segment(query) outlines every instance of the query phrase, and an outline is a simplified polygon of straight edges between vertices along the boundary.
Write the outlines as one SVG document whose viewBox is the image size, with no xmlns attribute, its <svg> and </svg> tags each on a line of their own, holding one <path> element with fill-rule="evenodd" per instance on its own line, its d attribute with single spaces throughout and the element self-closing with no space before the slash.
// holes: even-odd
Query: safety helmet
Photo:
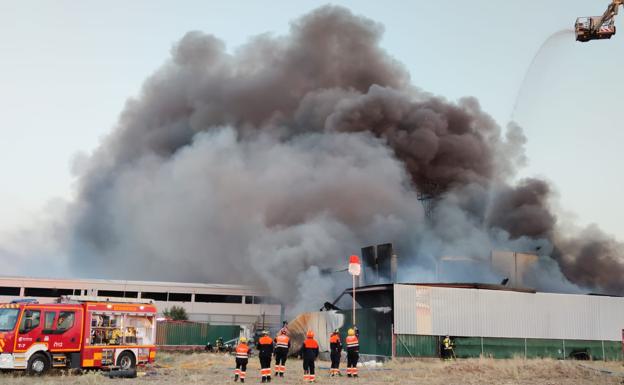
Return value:
<svg viewBox="0 0 624 385">
<path fill-rule="evenodd" d="M 308 330 L 306 335 L 308 339 L 309 338 L 313 338 L 314 336 L 314 332 L 312 330 Z"/>
<path fill-rule="evenodd" d="M 355 334 L 355 330 L 351 328 L 349 329 L 348 330 L 348 335 L 350 336 L 354 336 Z"/>
<path fill-rule="evenodd" d="M 267 336 L 269 334 L 268 330 L 262 330 L 261 333 L 262 335 Z"/>
<path fill-rule="evenodd" d="M 245 344 L 247 343 L 247 339 L 246 337 L 242 337 L 239 339 L 240 343 Z"/>
<path fill-rule="evenodd" d="M 335 329 L 332 333 L 333 334 L 339 334 L 339 329 Z"/>
</svg>

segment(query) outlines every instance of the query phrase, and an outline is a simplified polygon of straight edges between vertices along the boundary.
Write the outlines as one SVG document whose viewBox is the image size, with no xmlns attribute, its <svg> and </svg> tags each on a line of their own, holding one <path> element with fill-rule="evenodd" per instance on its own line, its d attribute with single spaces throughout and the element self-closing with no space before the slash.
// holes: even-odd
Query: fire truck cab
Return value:
<svg viewBox="0 0 624 385">
<path fill-rule="evenodd" d="M 137 364 L 152 362 L 155 358 L 156 308 L 151 302 L 136 303 L 140 301 L 108 302 L 96 297 L 67 296 L 59 298 L 58 303 L 40 304 L 35 301 L 17 301 L 7 304 L 0 304 L 0 369 L 18 369 L 25 370 L 32 374 L 41 374 L 52 368 L 89 368 L 118 367 L 125 370 L 135 368 Z"/>
</svg>

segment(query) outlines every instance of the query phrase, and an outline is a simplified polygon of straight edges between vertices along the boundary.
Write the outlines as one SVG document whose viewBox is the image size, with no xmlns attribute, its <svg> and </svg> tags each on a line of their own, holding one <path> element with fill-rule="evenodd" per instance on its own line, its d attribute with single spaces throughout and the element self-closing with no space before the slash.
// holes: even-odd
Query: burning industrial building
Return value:
<svg viewBox="0 0 624 385">
<path fill-rule="evenodd" d="M 340 7 L 323 6 L 293 22 L 288 36 L 259 35 L 232 51 L 217 37 L 197 31 L 189 32 L 171 49 L 171 58 L 147 79 L 138 96 L 128 101 L 115 128 L 93 153 L 76 161 L 76 198 L 68 204 L 64 240 L 74 275 L 106 278 L 235 283 L 258 286 L 284 302 L 292 312 L 316 308 L 350 284 L 345 274 L 325 274 L 327 268 L 340 268 L 361 245 L 393 242 L 399 254 L 399 281 L 434 282 L 441 268 L 447 281 L 499 283 L 505 277 L 491 267 L 493 249 L 538 255 L 523 275 L 527 286 L 548 290 L 622 292 L 622 245 L 596 228 L 563 232 L 562 222 L 551 208 L 552 188 L 541 179 L 517 179 L 517 173 L 526 161 L 523 146 L 526 140 L 520 127 L 512 123 L 503 128 L 482 110 L 474 96 L 453 102 L 418 89 L 418 74 L 410 74 L 380 46 L 383 26 Z M 377 274 L 386 276 L 393 259 L 381 257 Z M 460 267 L 443 258 L 456 256 L 469 259 L 471 268 Z"/>
</svg>

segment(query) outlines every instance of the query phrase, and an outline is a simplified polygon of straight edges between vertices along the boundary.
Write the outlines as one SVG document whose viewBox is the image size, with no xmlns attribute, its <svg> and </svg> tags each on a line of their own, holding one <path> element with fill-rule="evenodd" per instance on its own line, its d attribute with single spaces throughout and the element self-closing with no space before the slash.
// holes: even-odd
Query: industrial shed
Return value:
<svg viewBox="0 0 624 385">
<path fill-rule="evenodd" d="M 559 359 L 572 358 L 622 360 L 622 331 L 624 327 L 624 298 L 610 296 L 546 293 L 523 289 L 511 289 L 505 286 L 484 284 L 384 284 L 356 288 L 356 297 L 359 307 L 356 311 L 357 324 L 360 330 L 361 353 L 378 356 L 417 357 L 438 357 L 441 338 L 447 334 L 454 338 L 456 357 L 464 358 L 484 356 L 498 358 L 524 357 L 529 358 L 549 357 Z M 352 311 L 344 309 L 313 313 L 298 317 L 296 330 L 310 328 L 322 337 L 334 328 L 340 328 L 343 333 L 352 325 Z M 350 295 L 353 290 L 347 289 L 342 295 Z M 339 297 L 334 304 L 341 302 Z"/>
<path fill-rule="evenodd" d="M 607 296 L 549 293 L 505 289 L 495 286 L 491 287 L 467 286 L 462 287 L 395 284 L 393 288 L 393 312 L 396 356 L 434 356 L 438 354 L 439 337 L 448 334 L 456 339 L 456 354 L 461 357 L 491 356 L 496 357 L 534 357 L 612 359 L 622 359 L 622 331 L 624 327 L 624 298 Z"/>
</svg>

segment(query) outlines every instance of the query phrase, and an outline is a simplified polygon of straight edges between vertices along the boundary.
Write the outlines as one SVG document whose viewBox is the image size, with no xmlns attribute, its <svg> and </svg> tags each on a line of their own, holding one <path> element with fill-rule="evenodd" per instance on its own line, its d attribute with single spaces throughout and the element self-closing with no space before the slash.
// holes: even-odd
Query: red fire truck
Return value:
<svg viewBox="0 0 624 385">
<path fill-rule="evenodd" d="M 152 303 L 120 299 L 108 302 L 96 297 L 67 296 L 59 298 L 58 303 L 40 304 L 35 301 L 18 300 L 8 304 L 0 304 L 0 369 L 24 369 L 32 374 L 41 374 L 52 368 L 93 368 L 116 367 L 126 370 L 135 368 L 137 364 L 151 362 L 155 359 L 156 308 Z"/>
</svg>

